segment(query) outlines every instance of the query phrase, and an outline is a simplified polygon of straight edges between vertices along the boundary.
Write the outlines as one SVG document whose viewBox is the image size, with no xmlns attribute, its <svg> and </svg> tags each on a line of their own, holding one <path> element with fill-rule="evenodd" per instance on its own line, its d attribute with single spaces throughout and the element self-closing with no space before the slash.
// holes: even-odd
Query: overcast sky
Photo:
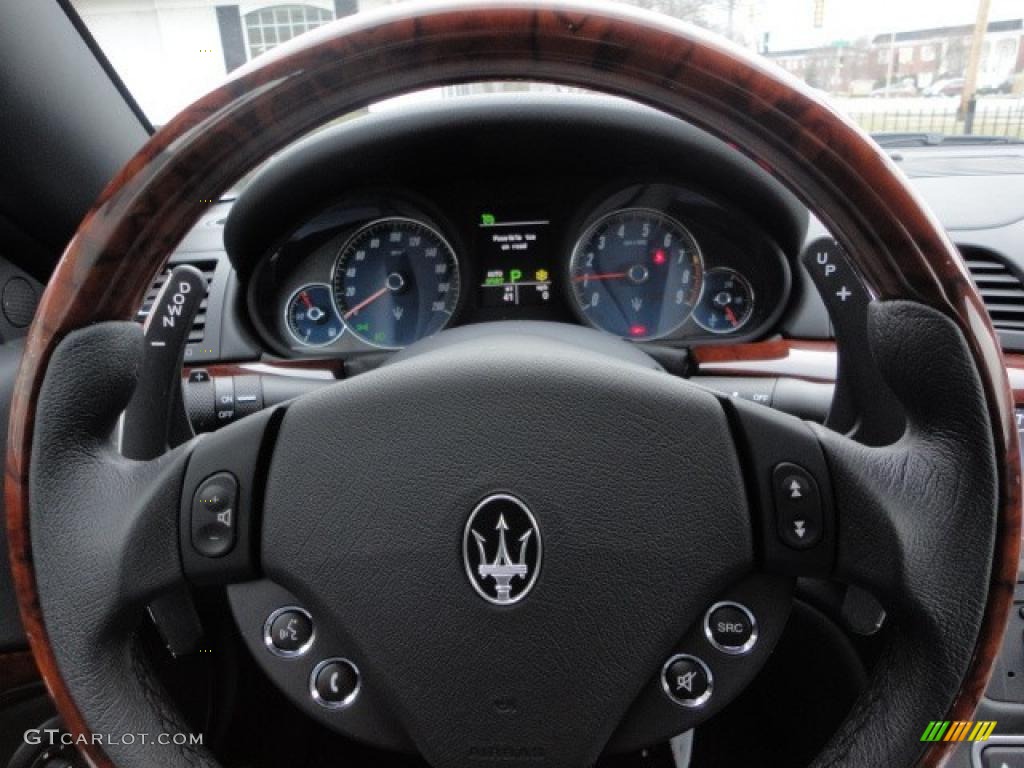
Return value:
<svg viewBox="0 0 1024 768">
<path fill-rule="evenodd" d="M 893 28 L 898 31 L 962 24 L 973 24 L 976 17 L 978 0 L 825 0 L 824 26 L 816 30 L 813 25 L 814 0 L 762 0 L 760 26 L 771 33 L 770 46 L 772 50 L 808 47 L 827 44 L 839 40 L 853 40 L 862 36 L 888 32 Z M 992 0 L 989 21 L 1024 17 L 1024 0 Z"/>
</svg>

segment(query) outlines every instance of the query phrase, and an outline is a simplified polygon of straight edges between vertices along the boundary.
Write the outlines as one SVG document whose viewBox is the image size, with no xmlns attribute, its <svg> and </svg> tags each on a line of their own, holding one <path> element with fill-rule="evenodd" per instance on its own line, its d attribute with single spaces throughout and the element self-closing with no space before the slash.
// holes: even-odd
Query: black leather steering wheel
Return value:
<svg viewBox="0 0 1024 768">
<path fill-rule="evenodd" d="M 969 718 L 991 669 L 1015 583 L 1020 530 L 1016 431 L 997 339 L 955 250 L 882 152 L 861 132 L 785 75 L 683 24 L 617 7 L 517 2 L 497 6 L 404 6 L 332 25 L 246 68 L 162 129 L 107 190 L 65 254 L 32 329 L 12 415 L 7 491 L 12 558 L 23 616 L 39 664 L 66 723 L 77 733 L 176 733 L 185 728 L 132 639 L 148 603 L 184 582 L 229 584 L 243 633 L 261 637 L 266 610 L 284 591 L 314 616 L 318 634 L 308 656 L 263 664 L 283 690 L 338 730 L 387 746 L 414 749 L 439 768 L 481 761 L 583 768 L 607 747 L 644 745 L 695 726 L 725 706 L 753 678 L 781 630 L 793 575 L 824 575 L 866 588 L 883 603 L 893 622 L 892 638 L 861 701 L 815 764 L 853 766 L 936 764 L 946 748 L 918 741 L 928 720 Z M 123 459 L 110 442 L 118 417 L 131 395 L 143 352 L 141 330 L 128 319 L 151 278 L 209 200 L 269 154 L 330 117 L 410 88 L 493 78 L 524 78 L 574 84 L 628 96 L 699 125 L 767 164 L 834 230 L 864 306 L 872 361 L 902 407 L 908 428 L 897 442 L 877 448 L 762 407 L 726 399 L 638 362 L 616 345 L 549 331 L 442 336 L 422 353 L 252 417 L 146 463 Z M 760 636 L 750 655 L 716 651 L 700 625 L 710 605 L 738 595 L 759 606 Z M 137 742 L 85 749 L 97 764 L 122 768 L 212 766 L 215 759 L 201 747 Z M 330 710 L 307 696 L 319 662 L 346 658 L 358 670 L 359 692 Z M 230 499 L 232 549 L 212 558 L 196 545 Z M 797 509 L 814 531 L 809 543 L 786 538 L 796 514 L 786 492 L 795 481 L 809 505 Z M 497 517 L 503 517 L 510 557 L 489 562 L 499 541 Z M 707 677 L 708 697 L 687 697 L 689 674 Z M 632 471 L 621 472 L 621 445 L 633 446 Z"/>
</svg>

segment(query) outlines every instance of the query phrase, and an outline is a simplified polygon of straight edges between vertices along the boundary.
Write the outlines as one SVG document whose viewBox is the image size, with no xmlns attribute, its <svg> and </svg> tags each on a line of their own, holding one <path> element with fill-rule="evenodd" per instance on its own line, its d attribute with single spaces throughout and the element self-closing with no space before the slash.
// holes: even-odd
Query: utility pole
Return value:
<svg viewBox="0 0 1024 768">
<path fill-rule="evenodd" d="M 978 9 L 972 39 L 958 114 L 964 121 L 964 131 L 969 135 L 973 130 L 973 123 L 976 106 L 976 94 L 978 74 L 985 35 L 987 31 L 991 0 L 979 0 Z"/>
</svg>

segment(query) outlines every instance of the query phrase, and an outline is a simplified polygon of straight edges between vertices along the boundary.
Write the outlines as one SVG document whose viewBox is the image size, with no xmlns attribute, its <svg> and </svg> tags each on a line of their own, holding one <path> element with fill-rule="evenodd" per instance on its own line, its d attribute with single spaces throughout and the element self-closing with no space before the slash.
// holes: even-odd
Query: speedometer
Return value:
<svg viewBox="0 0 1024 768">
<path fill-rule="evenodd" d="M 653 209 L 634 208 L 615 211 L 600 218 L 586 230 L 574 248 L 570 264 L 570 282 L 573 296 L 581 316 L 595 327 L 619 336 L 639 340 L 662 338 L 677 330 L 689 317 L 700 295 L 703 270 L 702 257 L 697 242 L 683 225 L 669 216 Z"/>
<path fill-rule="evenodd" d="M 441 234 L 426 224 L 412 219 L 391 217 L 369 223 L 353 234 L 343 247 L 335 263 L 332 281 L 335 300 L 339 315 L 353 334 L 371 345 L 391 349 L 400 348 L 439 331 L 447 325 L 458 303 L 460 284 L 458 264 L 453 250 Z"/>
</svg>

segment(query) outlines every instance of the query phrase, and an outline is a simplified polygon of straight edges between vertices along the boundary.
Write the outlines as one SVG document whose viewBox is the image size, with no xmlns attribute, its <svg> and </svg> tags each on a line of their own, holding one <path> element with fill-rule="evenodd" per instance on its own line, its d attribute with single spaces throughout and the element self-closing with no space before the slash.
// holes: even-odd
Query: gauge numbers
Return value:
<svg viewBox="0 0 1024 768">
<path fill-rule="evenodd" d="M 335 263 L 332 281 L 334 299 L 343 323 L 360 339 L 374 346 L 390 349 L 401 348 L 443 329 L 448 323 L 458 304 L 460 285 L 459 269 L 455 254 L 448 242 L 432 227 L 413 219 L 393 217 L 370 222 L 352 235 L 342 249 Z"/>
<path fill-rule="evenodd" d="M 570 282 L 573 296 L 581 316 L 593 326 L 618 336 L 638 340 L 658 339 L 673 333 L 688 319 L 701 292 L 703 264 L 698 244 L 686 228 L 676 220 L 656 210 L 636 208 L 615 211 L 602 217 L 589 227 L 574 248 L 570 264 Z"/>
</svg>

